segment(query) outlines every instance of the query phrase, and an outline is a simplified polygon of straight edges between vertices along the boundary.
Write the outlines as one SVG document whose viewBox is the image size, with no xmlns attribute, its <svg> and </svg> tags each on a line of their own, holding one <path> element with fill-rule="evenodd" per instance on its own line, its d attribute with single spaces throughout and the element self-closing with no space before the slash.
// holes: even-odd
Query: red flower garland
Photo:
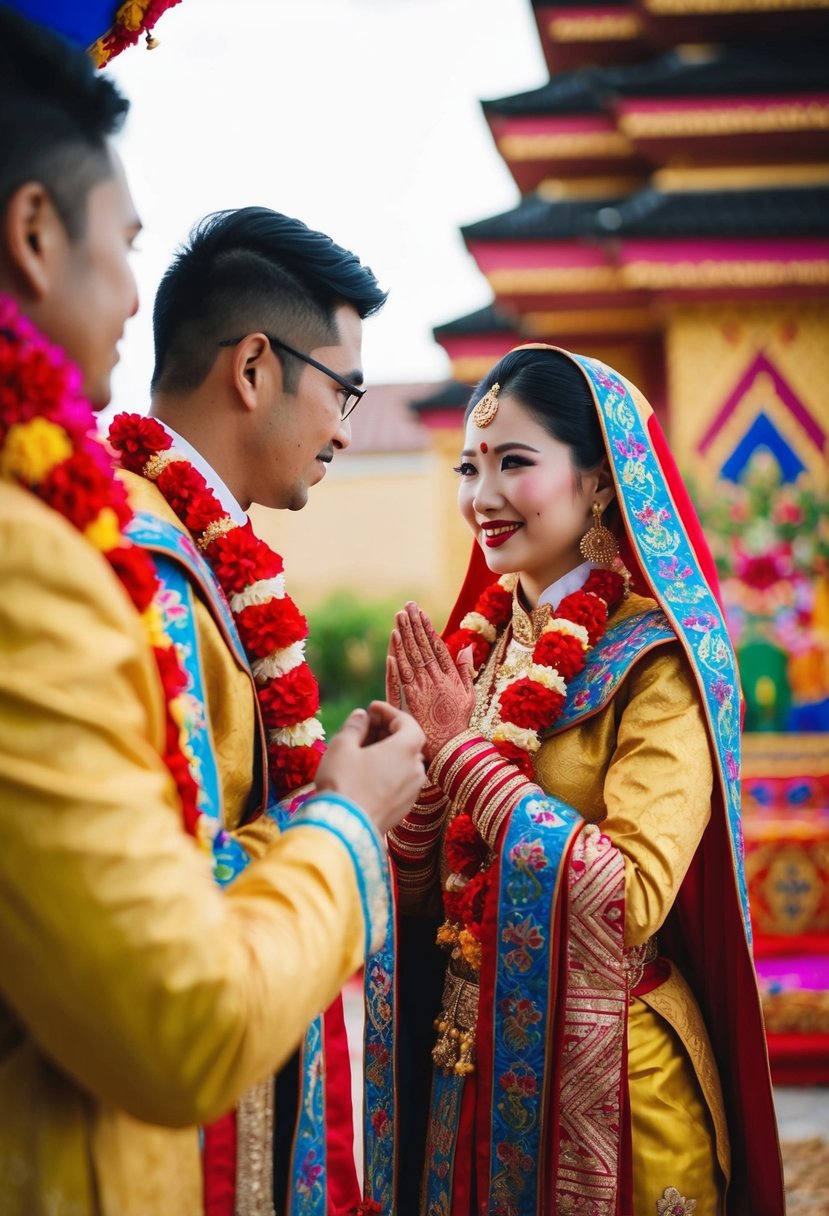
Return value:
<svg viewBox="0 0 829 1216">
<path fill-rule="evenodd" d="M 533 647 L 528 675 L 496 678 L 494 699 L 495 711 L 490 740 L 503 757 L 515 763 L 528 780 L 534 780 L 533 754 L 540 746 L 540 732 L 553 724 L 566 704 L 567 683 L 584 668 L 587 652 L 603 635 L 609 615 L 626 593 L 626 579 L 616 570 L 593 569 L 581 590 L 570 594 L 561 601 Z M 444 849 L 449 873 L 443 897 L 446 921 L 439 932 L 439 942 L 457 953 L 474 972 L 480 963 L 481 920 L 491 872 L 492 855 L 466 810 L 454 817 L 445 834 Z M 513 608 L 512 575 L 487 589 L 461 623 L 461 628 L 447 639 L 447 647 L 454 657 L 467 646 L 473 645 L 476 674 L 482 669 L 500 632 L 511 619 Z"/>
<path fill-rule="evenodd" d="M 104 66 L 114 57 L 127 47 L 135 44 L 143 32 L 149 36 L 151 30 L 165 11 L 177 4 L 180 0 L 126 0 L 116 12 L 114 21 L 110 30 L 96 41 L 89 51 L 99 68 Z M 152 40 L 147 43 L 151 47 L 157 44 Z"/>
<path fill-rule="evenodd" d="M 173 449 L 170 435 L 158 420 L 135 414 L 121 414 L 114 419 L 109 437 L 123 467 L 154 482 L 174 512 L 193 535 L 227 597 L 256 680 L 259 702 L 268 734 L 268 768 L 275 793 L 280 799 L 313 780 L 324 749 L 322 727 L 316 717 L 320 699 L 317 682 L 303 656 L 308 623 L 284 588 L 282 558 L 254 534 L 249 521 L 239 526 L 228 516 L 200 473 Z"/>
<path fill-rule="evenodd" d="M 160 627 L 160 617 L 154 599 L 160 587 L 150 555 L 132 545 L 122 532 L 132 516 L 124 488 L 114 476 L 106 452 L 96 434 L 93 410 L 81 394 L 81 374 L 58 347 L 51 345 L 19 311 L 11 299 L 0 296 L 0 476 L 27 489 L 72 524 L 106 558 L 144 622 L 153 649 L 165 697 L 166 719 L 166 744 L 164 760 L 177 787 L 186 831 L 199 838 L 202 817 L 196 805 L 199 791 L 182 748 L 181 714 L 177 700 L 186 687 L 186 677 L 172 643 Z"/>
</svg>

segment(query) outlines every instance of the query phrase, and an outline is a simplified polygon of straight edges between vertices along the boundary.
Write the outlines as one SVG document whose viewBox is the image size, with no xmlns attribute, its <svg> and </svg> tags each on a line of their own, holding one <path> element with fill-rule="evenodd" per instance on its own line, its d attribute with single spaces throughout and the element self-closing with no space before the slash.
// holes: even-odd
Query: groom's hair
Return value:
<svg viewBox="0 0 829 1216">
<path fill-rule="evenodd" d="M 158 289 L 152 314 L 156 357 L 151 389 L 180 395 L 198 389 L 208 375 L 219 352 L 219 343 L 258 332 L 272 335 L 304 352 L 340 341 L 334 314 L 339 305 L 351 305 L 362 319 L 380 309 L 387 298 L 371 269 L 325 234 L 310 229 L 299 220 L 259 206 L 210 214 L 197 224 L 167 270 Z M 301 368 L 299 361 L 279 350 L 283 362 L 285 391 L 294 391 Z"/>
<path fill-rule="evenodd" d="M 109 80 L 97 73 L 88 55 L 54 34 L 0 4 L 0 214 L 4 213 L 15 192 L 26 182 L 39 182 L 47 191 L 72 241 L 84 234 L 88 195 L 93 186 L 112 175 L 113 167 L 106 140 L 120 128 L 130 105 Z"/>
</svg>

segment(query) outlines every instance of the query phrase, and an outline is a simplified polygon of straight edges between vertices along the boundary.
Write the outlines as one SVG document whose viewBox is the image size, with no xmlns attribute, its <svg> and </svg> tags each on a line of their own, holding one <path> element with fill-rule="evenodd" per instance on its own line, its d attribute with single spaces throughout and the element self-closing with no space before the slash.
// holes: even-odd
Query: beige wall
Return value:
<svg viewBox="0 0 829 1216">
<path fill-rule="evenodd" d="M 251 513 L 255 530 L 284 557 L 288 592 L 301 604 L 310 606 L 342 589 L 362 597 L 403 602 L 410 597 L 419 600 L 439 625 L 463 576 L 469 545 L 455 505 L 456 479 L 452 469 L 460 449 L 459 432 L 447 443 L 442 432 L 439 450 L 414 454 L 345 456 L 333 462 L 324 481 L 312 490 L 307 506 L 300 512 L 274 512 L 255 507 Z"/>
</svg>

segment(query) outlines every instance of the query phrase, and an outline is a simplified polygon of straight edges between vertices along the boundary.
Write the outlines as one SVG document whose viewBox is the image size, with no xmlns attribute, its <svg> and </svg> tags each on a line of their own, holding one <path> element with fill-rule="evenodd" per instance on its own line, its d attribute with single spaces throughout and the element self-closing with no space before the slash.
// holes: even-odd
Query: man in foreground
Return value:
<svg viewBox="0 0 829 1216">
<path fill-rule="evenodd" d="M 294 1051 L 312 1017 L 325 1008 L 384 932 L 387 916 L 386 862 L 380 835 L 404 814 L 423 778 L 422 736 L 411 720 L 382 705 L 352 716 L 320 765 L 314 794 L 281 834 L 223 893 L 214 885 L 207 851 L 212 824 L 186 750 L 186 685 L 175 651 L 160 625 L 159 585 L 148 556 L 125 537 L 132 514 L 99 446 L 90 436 L 89 403 L 105 405 L 118 340 L 137 303 L 126 254 L 139 225 L 122 172 L 107 141 L 127 108 L 114 89 L 62 44 L 0 10 L 0 550 L 4 579 L 0 616 L 0 915 L 5 930 L 0 1000 L 0 1187 L 4 1214 L 20 1216 L 49 1211 L 112 1216 L 190 1216 L 203 1210 L 197 1125 L 223 1115 L 245 1090 L 276 1070 Z"/>
</svg>

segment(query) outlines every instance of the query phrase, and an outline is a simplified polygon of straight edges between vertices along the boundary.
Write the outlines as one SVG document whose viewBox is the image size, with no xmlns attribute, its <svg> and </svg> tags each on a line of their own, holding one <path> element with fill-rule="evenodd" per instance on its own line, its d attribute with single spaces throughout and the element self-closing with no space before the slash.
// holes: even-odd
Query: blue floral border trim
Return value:
<svg viewBox="0 0 829 1216">
<path fill-rule="evenodd" d="M 375 828 L 358 805 L 340 796 L 327 791 L 311 794 L 285 828 L 286 832 L 302 826 L 315 826 L 328 831 L 337 836 L 346 847 L 352 860 L 362 904 L 366 931 L 365 938 L 365 955 L 367 960 L 386 940 L 391 920 L 392 902 L 388 862 L 384 847 Z"/>
<path fill-rule="evenodd" d="M 366 1069 L 364 1136 L 365 1194 L 380 1203 L 383 1214 L 393 1211 L 395 1144 L 395 1019 L 391 996 L 394 959 L 394 921 L 391 915 L 393 900 L 388 862 L 380 839 L 370 822 L 354 803 L 328 792 L 321 792 L 310 796 L 285 829 L 287 833 L 301 826 L 316 826 L 332 832 L 346 845 L 353 862 L 362 902 L 366 927 L 365 953 L 366 1029 L 365 1051 L 367 1063 L 383 1061 L 374 1085 L 370 1079 L 371 1069 Z"/>
<path fill-rule="evenodd" d="M 363 1142 L 364 1200 L 377 1204 L 384 1216 L 392 1216 L 396 1209 L 396 1179 L 397 1143 L 396 1136 L 397 1016 L 395 974 L 397 942 L 395 917 L 390 914 L 383 940 L 367 959 L 364 974 L 364 1011 Z M 393 896 L 389 867 L 385 866 L 384 877 L 389 909 L 393 909 Z"/>
<path fill-rule="evenodd" d="M 610 700 L 627 674 L 633 662 L 648 650 L 658 645 L 676 640 L 676 633 L 660 610 L 654 609 L 635 616 L 627 618 L 610 627 L 596 647 L 588 653 L 586 665 L 568 686 L 568 694 L 563 712 L 551 730 L 541 734 L 546 737 L 571 726 L 582 718 L 595 712 Z"/>
<path fill-rule="evenodd" d="M 451 1211 L 451 1202 L 454 1167 L 454 1160 L 463 1091 L 465 1078 L 452 1073 L 444 1073 L 442 1069 L 434 1068 L 433 1074 L 426 1153 L 425 1180 L 426 1216 L 447 1216 Z"/>
<path fill-rule="evenodd" d="M 168 522 L 147 512 L 137 512 L 125 530 L 131 540 L 143 548 L 168 557 L 182 565 L 201 587 L 218 617 L 229 644 L 242 665 L 248 669 L 249 663 L 229 605 L 222 589 L 209 565 L 199 552 L 191 537 Z"/>
<path fill-rule="evenodd" d="M 524 1216 L 538 1216 L 541 1174 L 546 1166 L 542 1149 L 541 1095 L 546 1074 L 549 1032 L 550 944 L 551 920 L 563 862 L 574 834 L 585 823 L 573 809 L 553 797 L 532 795 L 523 799 L 513 811 L 502 848 L 498 898 L 497 954 L 492 1013 L 493 1037 L 492 1120 L 488 1212 Z"/>
<path fill-rule="evenodd" d="M 740 794 L 740 752 L 739 681 L 734 653 L 719 605 L 703 578 L 695 555 L 652 450 L 648 434 L 629 391 L 619 376 L 597 360 L 577 355 L 572 358 L 582 368 L 594 390 L 616 477 L 625 494 L 618 497 L 639 559 L 662 608 L 684 646 L 697 675 L 719 763 L 738 894 L 747 940 L 751 944 L 751 928 L 745 876 Z"/>
<path fill-rule="evenodd" d="M 327 1153 L 324 1087 L 325 1083 L 322 1018 L 318 1017 L 311 1024 L 306 1032 L 300 1055 L 300 1075 L 302 1079 L 302 1088 L 292 1156 L 291 1174 L 292 1184 L 288 1202 L 289 1216 L 327 1216 Z"/>
</svg>

